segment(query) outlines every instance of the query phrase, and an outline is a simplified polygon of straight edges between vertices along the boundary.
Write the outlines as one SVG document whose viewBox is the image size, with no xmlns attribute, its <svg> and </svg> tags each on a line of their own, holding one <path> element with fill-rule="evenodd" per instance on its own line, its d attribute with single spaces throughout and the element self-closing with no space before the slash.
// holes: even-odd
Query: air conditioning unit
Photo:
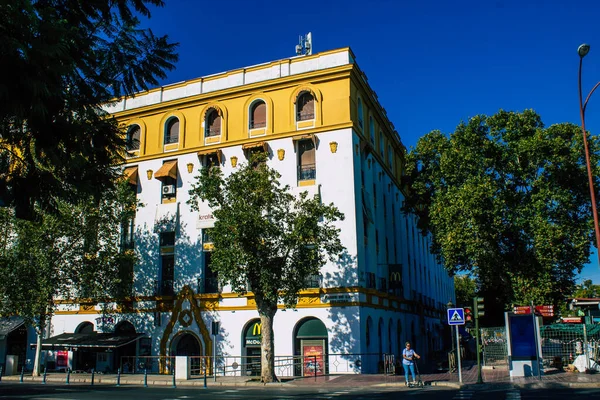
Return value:
<svg viewBox="0 0 600 400">
<path fill-rule="evenodd" d="M 175 194 L 175 185 L 164 185 L 162 189 L 162 193 L 165 195 L 171 194 Z"/>
</svg>

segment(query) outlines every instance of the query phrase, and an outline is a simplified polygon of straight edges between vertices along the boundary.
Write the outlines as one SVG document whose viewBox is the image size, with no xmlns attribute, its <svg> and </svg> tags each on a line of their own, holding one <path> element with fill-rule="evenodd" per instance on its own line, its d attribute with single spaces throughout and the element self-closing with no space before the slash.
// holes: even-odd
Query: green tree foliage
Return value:
<svg viewBox="0 0 600 400">
<path fill-rule="evenodd" d="M 457 306 L 472 306 L 473 299 L 476 295 L 477 291 L 477 287 L 476 282 L 471 276 L 467 275 L 454 275 L 454 281 L 456 300 Z"/>
<path fill-rule="evenodd" d="M 511 304 L 557 304 L 572 291 L 575 271 L 579 272 L 589 258 L 593 229 L 581 130 L 577 125 L 559 124 L 545 128 L 535 111 L 527 110 L 521 113 L 501 111 L 492 116 L 477 116 L 459 125 L 449 137 L 435 130 L 422 138 L 408 156 L 407 171 L 412 195 L 407 197 L 407 206 L 419 215 L 422 229 L 433 233 L 433 249 L 450 272 L 468 271 L 474 275 L 482 292 L 486 294 L 486 308 L 494 300 L 505 307 Z M 598 164 L 598 141 L 589 137 L 593 166 Z M 599 172 L 596 166 L 594 176 Z"/>
<path fill-rule="evenodd" d="M 334 262 L 343 250 L 335 222 L 344 218 L 335 206 L 322 204 L 319 198 L 308 198 L 305 193 L 298 198 L 291 194 L 288 186 L 280 186 L 278 172 L 268 166 L 260 156 L 252 159 L 251 163 L 240 165 L 235 172 L 225 178 L 219 168 L 202 169 L 200 176 L 190 192 L 190 205 L 196 209 L 200 199 L 207 201 L 213 211 L 216 222 L 210 233 L 214 246 L 210 268 L 217 273 L 220 282 L 231 285 L 233 292 L 244 293 L 249 289 L 253 294 L 262 323 L 262 382 L 271 382 L 275 379 L 274 364 L 273 320 L 280 301 L 287 307 L 294 307 L 297 302 L 300 290 L 306 288 L 306 278 L 319 273 L 320 268 L 329 260 Z"/>
<path fill-rule="evenodd" d="M 0 2 L 0 57 L 3 72 L 0 79 L 0 196 L 3 202 L 14 206 L 17 218 L 34 219 L 36 209 L 50 210 L 58 208 L 57 199 L 69 201 L 92 194 L 97 196 L 114 182 L 114 165 L 121 162 L 125 141 L 119 125 L 100 107 L 116 97 L 146 89 L 165 76 L 165 71 L 173 68 L 176 60 L 175 47 L 166 36 L 157 37 L 149 30 L 140 29 L 138 16 L 150 17 L 149 6 L 163 6 L 162 0 L 13 0 Z"/>
<path fill-rule="evenodd" d="M 594 284 L 592 280 L 588 279 L 583 281 L 582 283 L 576 286 L 574 291 L 571 297 L 578 298 L 595 298 L 600 297 L 600 285 Z"/>
<path fill-rule="evenodd" d="M 131 294 L 132 277 L 135 255 L 121 243 L 121 227 L 135 216 L 136 202 L 135 195 L 127 183 L 121 182 L 114 191 L 106 192 L 99 201 L 91 197 L 74 205 L 58 200 L 55 211 L 49 214 L 37 209 L 38 218 L 34 221 L 17 219 L 10 208 L 0 208 L 0 228 L 3 232 L 0 247 L 0 315 L 20 315 L 38 331 L 38 351 L 41 343 L 41 334 L 54 311 L 58 301 L 79 299 L 84 302 L 88 299 L 95 302 L 122 297 Z M 37 352 L 35 373 L 39 373 L 39 351 Z"/>
</svg>

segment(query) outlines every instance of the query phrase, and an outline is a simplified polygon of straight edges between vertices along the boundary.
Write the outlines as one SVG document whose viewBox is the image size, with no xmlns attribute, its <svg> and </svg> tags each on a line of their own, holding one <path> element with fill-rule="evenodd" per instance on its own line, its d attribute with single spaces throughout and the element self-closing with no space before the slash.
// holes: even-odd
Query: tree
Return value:
<svg viewBox="0 0 600 400">
<path fill-rule="evenodd" d="M 475 297 L 477 290 L 477 286 L 475 280 L 468 275 L 454 275 L 454 281 L 455 291 L 457 306 L 471 306 L 473 297 Z"/>
<path fill-rule="evenodd" d="M 600 296 L 600 285 L 595 285 L 591 279 L 586 279 L 581 284 L 577 285 L 573 294 L 572 297 L 577 298 L 595 298 Z"/>
<path fill-rule="evenodd" d="M 103 191 L 112 187 L 115 176 L 113 166 L 121 163 L 125 144 L 124 136 L 115 119 L 109 116 L 101 107 L 118 97 L 146 89 L 165 76 L 165 71 L 172 69 L 177 58 L 175 47 L 166 36 L 157 37 L 149 30 L 142 30 L 137 15 L 150 17 L 148 5 L 163 6 L 163 0 L 14 0 L 0 3 L 0 56 L 4 71 L 0 78 L 0 197 L 3 202 L 14 207 L 17 218 L 34 220 L 36 210 L 50 211 L 58 209 L 57 200 L 74 201 L 92 194 L 98 198 Z"/>
<path fill-rule="evenodd" d="M 306 288 L 306 278 L 317 274 L 328 259 L 332 261 L 344 250 L 339 238 L 339 229 L 335 227 L 335 222 L 345 217 L 335 206 L 322 204 L 319 198 L 308 198 L 305 191 L 298 199 L 289 192 L 289 186 L 280 186 L 278 172 L 267 166 L 264 156 L 254 156 L 248 164 L 243 164 L 233 173 L 225 178 L 220 168 L 216 167 L 202 169 L 200 175 L 190 191 L 191 198 L 189 204 L 197 210 L 199 199 L 206 201 L 213 210 L 216 222 L 210 233 L 214 246 L 210 268 L 217 273 L 220 282 L 231 285 L 232 291 L 243 294 L 250 290 L 253 294 L 261 321 L 262 331 L 261 378 L 264 383 L 275 381 L 273 320 L 281 300 L 287 308 L 296 306 L 300 290 Z"/>
<path fill-rule="evenodd" d="M 422 138 L 408 156 L 407 172 L 411 195 L 407 197 L 407 207 L 420 216 L 420 229 L 433 234 L 433 250 L 450 272 L 471 272 L 476 278 L 490 305 L 494 299 L 504 308 L 510 304 L 558 304 L 574 287 L 574 271 L 579 272 L 589 258 L 593 227 L 585 161 L 580 128 L 571 124 L 558 124 L 545 128 L 539 116 L 531 109 L 521 113 L 501 111 L 491 117 L 477 116 L 459 125 L 449 137 L 435 130 Z M 598 139 L 589 138 L 594 176 L 598 177 Z"/>
<path fill-rule="evenodd" d="M 91 197 L 86 201 L 81 201 L 75 205 L 57 199 L 55 211 L 51 213 L 35 210 L 38 217 L 34 222 L 16 218 L 10 208 L 0 208 L 0 226 L 4 232 L 0 248 L 0 315 L 16 314 L 22 316 L 28 324 L 34 327 L 38 335 L 33 375 L 39 375 L 41 347 L 43 334 L 59 300 L 77 299 L 81 302 L 100 302 L 122 297 L 130 292 L 135 254 L 121 244 L 121 226 L 134 217 L 136 206 L 135 195 L 126 182 L 121 182 L 115 191 L 106 192 L 99 201 Z"/>
</svg>

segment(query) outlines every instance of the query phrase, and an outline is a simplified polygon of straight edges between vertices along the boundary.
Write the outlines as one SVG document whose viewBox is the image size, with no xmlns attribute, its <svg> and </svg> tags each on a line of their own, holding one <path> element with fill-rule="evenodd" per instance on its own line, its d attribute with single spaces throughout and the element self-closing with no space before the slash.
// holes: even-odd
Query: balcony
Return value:
<svg viewBox="0 0 600 400">
<path fill-rule="evenodd" d="M 249 125 L 250 130 L 251 129 L 255 129 L 264 128 L 266 127 L 266 122 L 257 122 L 251 121 Z"/>
<path fill-rule="evenodd" d="M 296 121 L 302 121 L 313 120 L 315 116 L 314 115 L 314 111 L 313 113 L 305 112 L 297 112 L 296 117 Z"/>
<path fill-rule="evenodd" d="M 314 180 L 316 177 L 316 164 L 309 164 L 307 165 L 300 165 L 299 164 L 297 173 L 298 181 L 310 180 Z"/>
</svg>

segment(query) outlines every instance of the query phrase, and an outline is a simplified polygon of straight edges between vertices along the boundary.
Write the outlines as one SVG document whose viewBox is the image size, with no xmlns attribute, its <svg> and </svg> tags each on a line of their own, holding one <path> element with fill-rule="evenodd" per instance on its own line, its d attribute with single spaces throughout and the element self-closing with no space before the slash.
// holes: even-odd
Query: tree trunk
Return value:
<svg viewBox="0 0 600 400">
<path fill-rule="evenodd" d="M 261 321 L 261 381 L 264 383 L 269 383 L 274 382 L 277 380 L 274 367 L 274 341 L 273 322 L 274 316 L 277 310 L 277 305 L 262 305 L 258 310 Z"/>
<path fill-rule="evenodd" d="M 40 316 L 39 324 L 36 330 L 37 335 L 36 346 L 35 358 L 32 376 L 41 376 L 41 361 L 42 341 L 45 328 L 45 316 Z"/>
</svg>

